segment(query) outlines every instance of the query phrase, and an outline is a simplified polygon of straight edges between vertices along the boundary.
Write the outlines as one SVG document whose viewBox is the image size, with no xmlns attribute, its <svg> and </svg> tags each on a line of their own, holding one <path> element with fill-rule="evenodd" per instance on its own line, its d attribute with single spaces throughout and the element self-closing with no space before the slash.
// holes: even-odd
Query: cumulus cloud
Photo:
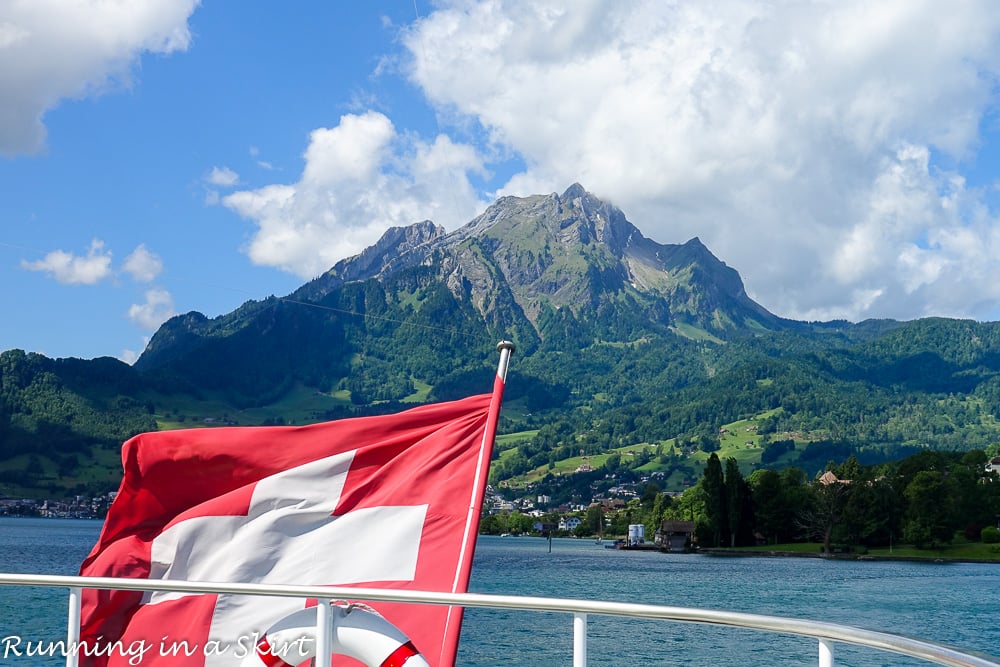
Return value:
<svg viewBox="0 0 1000 667">
<path fill-rule="evenodd" d="M 151 0 L 140 2 L 106 2 L 99 0 L 83 0 L 69 3 L 58 0 L 32 0 L 0 3 L 0 154 L 11 155 L 36 153 L 43 148 L 45 141 L 44 114 L 66 98 L 79 98 L 101 93 L 110 88 L 129 85 L 132 66 L 142 52 L 167 53 L 188 48 L 190 35 L 186 22 L 199 0 Z"/>
<path fill-rule="evenodd" d="M 482 207 L 469 180 L 469 173 L 483 173 L 482 159 L 471 146 L 456 143 L 442 134 L 430 143 L 399 132 L 384 114 L 371 112 L 343 115 L 337 127 L 313 130 L 304 155 L 305 166 L 297 183 L 275 184 L 256 189 L 235 192 L 221 199 L 224 205 L 254 223 L 256 230 L 246 251 L 256 264 L 278 267 L 303 278 L 311 278 L 330 268 L 336 261 L 359 252 L 377 240 L 388 227 L 408 225 L 428 218 L 449 227 L 469 220 Z"/>
<path fill-rule="evenodd" d="M 22 260 L 21 267 L 27 270 L 42 272 L 47 274 L 62 284 L 76 284 L 93 285 L 110 276 L 112 257 L 111 252 L 104 249 L 104 242 L 94 239 L 91 244 L 86 255 L 80 256 L 62 250 L 58 250 L 48 253 L 43 259 L 32 262 Z"/>
<path fill-rule="evenodd" d="M 135 281 L 147 283 L 156 279 L 163 269 L 163 264 L 161 258 L 147 249 L 144 244 L 140 244 L 126 259 L 122 267 L 122 270 L 132 276 Z"/>
<path fill-rule="evenodd" d="M 402 40 L 410 54 L 409 75 L 442 114 L 473 120 L 484 130 L 495 151 L 519 154 L 525 166 L 496 193 L 521 195 L 558 191 L 575 181 L 620 206 L 647 235 L 669 244 L 697 236 L 743 275 L 752 295 L 778 314 L 800 318 L 948 315 L 985 316 L 1000 313 L 998 225 L 978 190 L 968 186 L 961 170 L 981 148 L 980 124 L 995 108 L 996 81 L 1000 72 L 1000 14 L 990 0 L 975 0 L 947 7 L 931 0 L 909 0 L 775 3 L 740 0 L 608 3 L 597 0 L 563 3 L 528 0 L 449 1 L 409 28 Z"/>
<path fill-rule="evenodd" d="M 213 167 L 206 180 L 209 184 L 220 187 L 232 187 L 239 183 L 239 175 L 234 171 L 227 167 Z"/>
<path fill-rule="evenodd" d="M 145 302 L 141 304 L 134 304 L 129 307 L 128 316 L 133 323 L 140 328 L 147 331 L 154 331 L 168 319 L 176 314 L 173 299 L 168 291 L 159 287 L 150 289 L 145 292 Z"/>
</svg>

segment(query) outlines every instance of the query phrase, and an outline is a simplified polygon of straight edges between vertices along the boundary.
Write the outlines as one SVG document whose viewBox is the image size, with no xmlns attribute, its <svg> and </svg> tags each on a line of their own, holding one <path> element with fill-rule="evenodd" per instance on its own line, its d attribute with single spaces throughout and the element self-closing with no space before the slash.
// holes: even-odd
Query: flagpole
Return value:
<svg viewBox="0 0 1000 667">
<path fill-rule="evenodd" d="M 510 341 L 502 340 L 496 345 L 500 355 L 493 390 L 478 456 L 466 524 L 452 589 L 453 593 L 467 591 L 478 526 L 493 448 L 510 358 L 516 346 Z M 457 646 L 457 635 L 462 607 L 449 607 L 448 615 L 443 638 L 445 643 L 452 642 L 452 652 Z M 456 608 L 459 615 L 453 618 Z"/>
<path fill-rule="evenodd" d="M 470 500 L 470 504 L 460 557 L 452 592 L 457 592 L 467 586 L 471 563 L 466 564 L 466 559 L 471 560 L 472 556 L 470 547 L 474 547 L 476 536 L 473 527 L 477 527 L 487 481 L 489 465 L 491 459 L 511 354 L 516 349 L 512 341 L 502 340 L 496 345 L 500 355 L 498 366 L 477 462 L 475 480 Z"/>
<path fill-rule="evenodd" d="M 501 379 L 502 382 L 505 382 L 511 355 L 515 349 L 515 345 L 510 341 L 502 340 L 497 344 L 497 348 L 500 354 L 500 358 L 498 364 L 497 376 Z"/>
<path fill-rule="evenodd" d="M 496 432 L 500 409 L 511 355 L 515 349 L 515 345 L 510 341 L 502 340 L 496 346 L 500 354 L 494 388 L 489 409 L 486 430 L 484 434 L 484 447 L 488 447 L 491 453 Z"/>
</svg>

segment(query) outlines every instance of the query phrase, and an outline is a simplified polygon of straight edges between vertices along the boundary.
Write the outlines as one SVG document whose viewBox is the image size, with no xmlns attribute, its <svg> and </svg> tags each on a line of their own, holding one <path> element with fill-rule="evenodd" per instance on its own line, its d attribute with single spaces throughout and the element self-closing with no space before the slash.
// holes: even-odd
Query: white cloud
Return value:
<svg viewBox="0 0 1000 667">
<path fill-rule="evenodd" d="M 163 270 L 163 264 L 161 258 L 147 249 L 144 244 L 140 244 L 126 259 L 123 265 L 122 270 L 132 276 L 136 281 L 148 283 L 156 279 Z"/>
<path fill-rule="evenodd" d="M 120 353 L 117 358 L 125 363 L 131 365 L 135 363 L 141 354 L 141 353 L 134 350 L 128 349 L 122 349 Z"/>
<path fill-rule="evenodd" d="M 131 305 L 128 312 L 129 319 L 138 327 L 147 331 L 154 331 L 168 319 L 176 314 L 173 299 L 168 291 L 159 287 L 150 289 L 145 292 L 145 303 Z"/>
<path fill-rule="evenodd" d="M 13 155 L 39 152 L 45 143 L 44 114 L 66 98 L 79 98 L 101 93 L 110 88 L 130 85 L 132 65 L 143 52 L 167 53 L 188 48 L 190 35 L 186 22 L 199 0 L 145 0 L 141 2 L 107 2 L 100 0 L 65 2 L 61 0 L 31 0 L 0 3 L 0 154 Z"/>
<path fill-rule="evenodd" d="M 411 56 L 410 75 L 440 112 L 440 117 L 472 118 L 484 129 L 499 152 L 514 151 L 526 164 L 498 193 L 523 195 L 559 191 L 575 181 L 620 206 L 649 237 L 672 244 L 696 235 L 744 276 L 750 293 L 778 314 L 802 318 L 890 316 L 906 318 L 928 314 L 995 315 L 1000 307 L 998 226 L 976 190 L 967 187 L 959 170 L 981 149 L 980 125 L 987 113 L 995 113 L 996 82 L 1000 73 L 1000 14 L 991 0 L 946 5 L 930 0 L 847 1 L 831 3 L 726 0 L 608 3 L 597 0 L 563 3 L 528 0 L 451 1 L 413 25 L 403 38 Z"/>
<path fill-rule="evenodd" d="M 239 175 L 234 171 L 227 167 L 213 167 L 206 179 L 209 184 L 221 187 L 232 187 L 239 183 Z"/>
<path fill-rule="evenodd" d="M 482 160 L 472 147 L 456 143 L 441 135 L 431 143 L 398 133 L 389 119 L 380 113 L 370 112 L 359 115 L 343 115 L 337 127 L 314 129 L 304 155 L 305 165 L 299 181 L 290 185 L 278 184 L 232 193 L 222 199 L 223 204 L 251 221 L 258 227 L 246 251 L 256 264 L 274 266 L 304 278 L 311 278 L 330 268 L 336 261 L 358 252 L 376 241 L 388 227 L 409 225 L 427 218 L 451 228 L 469 220 L 481 206 L 468 179 L 469 173 L 482 173 Z"/>
<path fill-rule="evenodd" d="M 274 168 L 273 164 L 267 161 L 263 160 L 259 158 L 259 148 L 251 146 L 249 150 L 249 154 L 255 161 L 258 166 L 266 170 L 273 170 Z"/>
<path fill-rule="evenodd" d="M 105 250 L 103 242 L 95 239 L 91 244 L 86 256 L 78 256 L 71 253 L 59 250 L 48 253 L 43 259 L 32 262 L 22 260 L 21 267 L 27 270 L 42 272 L 49 275 L 59 282 L 65 284 L 82 284 L 91 285 L 97 283 L 111 275 L 111 252 Z"/>
</svg>

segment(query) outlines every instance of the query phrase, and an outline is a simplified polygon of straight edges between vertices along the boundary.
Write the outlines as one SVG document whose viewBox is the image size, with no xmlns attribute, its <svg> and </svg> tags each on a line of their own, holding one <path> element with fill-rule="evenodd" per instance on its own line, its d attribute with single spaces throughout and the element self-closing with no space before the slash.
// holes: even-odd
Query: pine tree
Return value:
<svg viewBox="0 0 1000 667">
<path fill-rule="evenodd" d="M 739 469 L 736 459 L 728 456 L 726 463 L 725 478 L 725 499 L 730 547 L 735 547 L 740 530 L 741 522 L 743 518 L 746 492 L 746 483 Z"/>
<path fill-rule="evenodd" d="M 712 536 L 713 546 L 718 547 L 722 543 L 723 533 L 728 528 L 726 487 L 721 463 L 716 453 L 712 453 L 708 460 L 702 481 L 704 498 L 706 519 Z"/>
</svg>

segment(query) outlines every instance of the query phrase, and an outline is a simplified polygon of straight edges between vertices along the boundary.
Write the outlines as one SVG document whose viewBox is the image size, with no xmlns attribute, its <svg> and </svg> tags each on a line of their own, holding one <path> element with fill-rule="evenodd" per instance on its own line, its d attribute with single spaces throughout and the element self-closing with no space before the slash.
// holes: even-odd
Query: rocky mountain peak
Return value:
<svg viewBox="0 0 1000 667">
<path fill-rule="evenodd" d="M 501 198 L 465 226 L 450 232 L 428 220 L 406 227 L 389 228 L 374 245 L 336 265 L 292 294 L 289 300 L 308 304 L 333 299 L 346 284 L 378 280 L 387 300 L 381 308 L 400 307 L 399 320 L 419 314 L 424 305 L 449 298 L 500 331 L 521 331 L 523 338 L 544 339 L 547 330 L 561 336 L 578 327 L 598 327 L 609 340 L 627 340 L 637 332 L 668 327 L 685 336 L 724 338 L 751 331 L 792 326 L 749 299 L 737 272 L 716 258 L 697 236 L 682 244 L 660 244 L 643 236 L 621 210 L 574 183 L 561 194 Z M 241 330 L 247 338 L 282 325 L 276 309 L 249 303 L 230 314 L 214 319 L 174 318 L 157 333 L 139 365 L 154 365 Z"/>
<path fill-rule="evenodd" d="M 591 196 L 582 185 L 578 181 L 569 186 L 563 193 L 560 198 L 565 201 L 570 201 L 576 199 L 581 199 Z"/>
<path fill-rule="evenodd" d="M 406 227 L 390 227 L 375 244 L 367 248 L 358 255 L 340 261 L 324 274 L 305 285 L 294 293 L 295 298 L 306 300 L 315 300 L 345 283 L 380 276 L 385 272 L 393 270 L 394 265 L 413 251 L 445 235 L 445 229 L 429 220 L 425 220 Z"/>
<path fill-rule="evenodd" d="M 566 217 L 562 223 L 564 228 L 572 228 L 579 242 L 585 244 L 593 242 L 605 244 L 617 255 L 626 247 L 631 237 L 639 232 L 627 219 L 620 209 L 598 198 L 584 189 L 579 183 L 575 183 L 557 198 Z"/>
<path fill-rule="evenodd" d="M 716 258 L 697 237 L 681 245 L 661 245 L 643 236 L 618 208 L 587 191 L 580 183 L 574 183 L 561 194 L 501 198 L 467 225 L 428 244 L 448 253 L 446 282 L 455 294 L 465 289 L 481 311 L 498 290 L 506 290 L 532 324 L 538 327 L 540 315 L 548 308 L 566 308 L 583 314 L 627 294 L 642 301 L 666 301 L 672 314 L 706 327 L 740 328 L 748 318 L 766 327 L 779 326 L 781 321 L 748 298 L 738 273 Z M 669 308 L 656 306 L 658 313 Z"/>
<path fill-rule="evenodd" d="M 445 235 L 445 229 L 429 220 L 425 220 L 406 227 L 393 227 L 387 230 L 376 243 L 351 260 L 343 260 L 330 270 L 339 274 L 345 281 L 352 280 L 354 275 L 360 276 L 364 274 L 381 273 L 398 257 L 404 255 L 416 248 Z"/>
</svg>

